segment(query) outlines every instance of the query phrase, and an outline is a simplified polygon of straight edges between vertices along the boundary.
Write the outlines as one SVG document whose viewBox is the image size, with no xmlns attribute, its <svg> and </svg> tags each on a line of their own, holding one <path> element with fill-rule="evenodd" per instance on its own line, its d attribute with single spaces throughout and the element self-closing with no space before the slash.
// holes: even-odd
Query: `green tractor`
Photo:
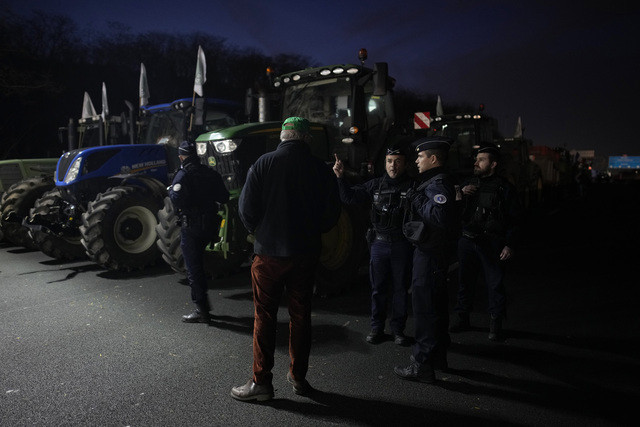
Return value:
<svg viewBox="0 0 640 427">
<path fill-rule="evenodd" d="M 232 197 L 221 211 L 220 239 L 208 248 L 229 264 L 237 264 L 247 259 L 252 249 L 252 238 L 243 227 L 237 212 L 237 201 L 249 168 L 259 156 L 276 148 L 278 144 L 282 121 L 289 116 L 307 117 L 312 123 L 312 152 L 332 166 L 335 154 L 345 163 L 347 178 L 354 182 L 360 182 L 384 171 L 383 162 L 387 145 L 393 143 L 394 133 L 393 79 L 388 76 L 387 63 L 376 63 L 373 69 L 365 67 L 366 52 L 363 48 L 360 55 L 361 65 L 341 64 L 307 69 L 282 75 L 273 79 L 258 97 L 259 121 L 201 134 L 196 140 L 197 150 L 202 162 L 220 172 Z M 367 209 L 344 206 L 338 224 L 322 237 L 323 249 L 316 284 L 316 292 L 324 295 L 342 292 L 352 284 L 366 254 L 367 248 L 364 236 L 368 220 Z M 183 268 L 182 255 L 179 246 L 179 233 L 171 206 L 168 201 L 159 216 L 158 239 L 165 260 L 177 271 Z M 277 105 L 278 114 L 274 119 L 269 120 L 271 105 Z M 250 114 L 253 109 L 249 102 L 247 110 Z"/>
</svg>

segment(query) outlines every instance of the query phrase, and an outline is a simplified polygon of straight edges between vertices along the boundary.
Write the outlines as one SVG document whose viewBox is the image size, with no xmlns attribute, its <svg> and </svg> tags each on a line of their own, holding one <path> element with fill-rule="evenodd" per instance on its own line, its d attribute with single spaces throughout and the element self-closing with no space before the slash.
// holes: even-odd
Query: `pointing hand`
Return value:
<svg viewBox="0 0 640 427">
<path fill-rule="evenodd" d="M 333 170 L 337 178 L 342 178 L 342 177 L 344 173 L 344 166 L 342 162 L 334 152 L 335 162 L 333 168 Z"/>
</svg>

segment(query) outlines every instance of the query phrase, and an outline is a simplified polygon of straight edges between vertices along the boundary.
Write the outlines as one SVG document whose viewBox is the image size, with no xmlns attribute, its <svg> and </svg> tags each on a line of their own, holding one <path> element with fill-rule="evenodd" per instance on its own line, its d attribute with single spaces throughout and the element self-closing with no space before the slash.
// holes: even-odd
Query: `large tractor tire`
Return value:
<svg viewBox="0 0 640 427">
<path fill-rule="evenodd" d="M 164 207 L 158 213 L 158 223 L 156 227 L 157 237 L 158 235 L 157 245 L 162 255 L 163 260 L 175 271 L 179 273 L 185 273 L 185 267 L 184 260 L 180 244 L 181 240 L 180 227 L 177 223 L 177 216 L 174 210 L 173 205 L 169 197 L 164 197 Z"/>
<path fill-rule="evenodd" d="M 361 212 L 357 208 L 349 206 L 343 206 L 338 222 L 333 229 L 322 235 L 322 251 L 316 281 L 316 294 L 323 296 L 332 296 L 340 294 L 348 290 L 358 279 L 358 274 L 367 254 L 367 246 L 365 238 L 366 231 L 365 227 L 366 221 Z"/>
<path fill-rule="evenodd" d="M 16 245 L 25 247 L 31 249 L 37 249 L 37 247 L 29 235 L 28 228 L 22 225 L 23 220 L 28 217 L 30 209 L 33 207 L 35 202 L 47 191 L 54 187 L 54 183 L 51 177 L 33 177 L 18 182 L 14 184 L 4 193 L 0 207 L 0 226 L 3 232 L 4 238 Z"/>
<path fill-rule="evenodd" d="M 65 261 L 86 258 L 85 248 L 82 244 L 79 233 L 76 237 L 70 237 L 58 236 L 36 229 L 30 229 L 30 235 L 35 245 L 45 254 L 56 259 Z M 50 219 L 53 217 L 57 218 L 57 215 L 52 215 L 52 211 L 55 207 L 60 205 L 59 201 L 61 198 L 60 189 L 56 188 L 44 193 L 42 197 L 36 201 L 30 212 L 29 219 L 39 223 L 38 217 Z"/>
<path fill-rule="evenodd" d="M 88 256 L 96 263 L 108 269 L 130 271 L 134 269 L 142 269 L 147 266 L 155 264 L 160 257 L 160 252 L 156 244 L 157 213 L 162 208 L 162 199 L 141 186 L 125 185 L 119 187 L 113 187 L 98 195 L 95 200 L 89 203 L 87 211 L 82 216 L 82 223 L 80 230 L 82 237 L 81 241 L 86 250 Z"/>
<path fill-rule="evenodd" d="M 246 241 L 247 233 L 237 216 L 237 205 L 232 205 L 230 209 L 230 216 L 228 225 L 230 229 L 228 236 L 232 249 L 227 254 L 226 260 L 221 252 L 215 251 L 207 251 L 204 255 L 205 269 L 207 273 L 214 277 L 228 274 L 239 270 L 242 264 L 247 260 L 252 248 L 251 244 Z M 157 244 L 162 254 L 163 260 L 175 271 L 179 273 L 186 273 L 184 260 L 180 244 L 181 240 L 180 227 L 177 223 L 177 218 L 172 203 L 169 198 L 165 197 L 164 206 L 158 213 L 158 224 L 156 228 L 158 236 Z"/>
</svg>

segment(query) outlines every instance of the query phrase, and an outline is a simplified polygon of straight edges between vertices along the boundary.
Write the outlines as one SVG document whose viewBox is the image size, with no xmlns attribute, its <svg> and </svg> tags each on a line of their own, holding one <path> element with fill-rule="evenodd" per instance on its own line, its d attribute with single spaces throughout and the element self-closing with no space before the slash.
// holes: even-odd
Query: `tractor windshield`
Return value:
<svg viewBox="0 0 640 427">
<path fill-rule="evenodd" d="M 339 142 L 344 137 L 349 135 L 349 128 L 353 127 L 354 113 L 354 105 L 352 84 L 354 80 L 348 77 L 318 80 L 287 87 L 283 97 L 283 119 L 292 116 L 298 116 L 306 118 L 312 122 L 325 125 L 333 142 Z M 364 85 L 364 104 L 355 107 L 365 111 L 358 111 L 366 120 L 366 126 L 369 136 L 369 143 L 375 147 L 393 121 L 393 107 L 390 97 L 384 96 L 373 96 L 374 84 L 370 81 Z"/>
<path fill-rule="evenodd" d="M 471 174 L 473 169 L 475 150 L 484 142 L 491 142 L 500 137 L 492 122 L 483 118 L 479 119 L 466 119 L 448 120 L 438 123 L 437 121 L 430 134 L 444 136 L 451 138 L 454 142 L 449 153 L 448 167 L 452 170 L 462 174 Z"/>
<path fill-rule="evenodd" d="M 184 138 L 185 131 L 189 124 L 190 116 L 186 115 L 184 111 L 180 110 L 168 110 L 155 113 L 150 117 L 146 130 L 142 135 L 142 142 L 148 144 L 154 144 L 159 143 L 177 147 Z M 205 132 L 214 131 L 223 128 L 236 125 L 236 120 L 224 111 L 214 110 L 206 110 L 205 123 Z"/>
<path fill-rule="evenodd" d="M 325 125 L 331 134 L 333 140 L 340 137 L 340 129 L 348 129 L 351 125 L 353 114 L 350 101 L 352 90 L 349 80 L 335 78 L 309 82 L 291 86 L 286 89 L 283 100 L 283 118 L 294 116 L 304 117 L 312 122 Z"/>
</svg>

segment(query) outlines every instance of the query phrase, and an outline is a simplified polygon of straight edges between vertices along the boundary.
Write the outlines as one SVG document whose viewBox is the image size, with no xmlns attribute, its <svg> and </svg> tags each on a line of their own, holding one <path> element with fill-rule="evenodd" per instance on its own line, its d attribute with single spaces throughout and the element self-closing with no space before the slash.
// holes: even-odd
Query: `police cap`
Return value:
<svg viewBox="0 0 640 427">
<path fill-rule="evenodd" d="M 396 144 L 389 147 L 387 147 L 386 154 L 387 155 L 405 155 L 406 157 L 406 153 L 403 147 L 399 145 Z"/>
<path fill-rule="evenodd" d="M 412 144 L 416 152 L 422 152 L 420 151 L 439 149 L 447 151 L 449 150 L 453 142 L 451 138 L 440 136 L 431 136 L 418 139 Z"/>
<path fill-rule="evenodd" d="M 184 156 L 188 156 L 195 155 L 196 153 L 196 149 L 194 145 L 185 140 L 186 141 L 182 141 L 178 149 L 178 154 Z"/>
<path fill-rule="evenodd" d="M 478 148 L 478 153 L 488 153 L 496 157 L 500 157 L 500 151 L 497 145 L 490 143 L 486 142 L 488 143 L 482 143 L 479 149 Z"/>
</svg>

